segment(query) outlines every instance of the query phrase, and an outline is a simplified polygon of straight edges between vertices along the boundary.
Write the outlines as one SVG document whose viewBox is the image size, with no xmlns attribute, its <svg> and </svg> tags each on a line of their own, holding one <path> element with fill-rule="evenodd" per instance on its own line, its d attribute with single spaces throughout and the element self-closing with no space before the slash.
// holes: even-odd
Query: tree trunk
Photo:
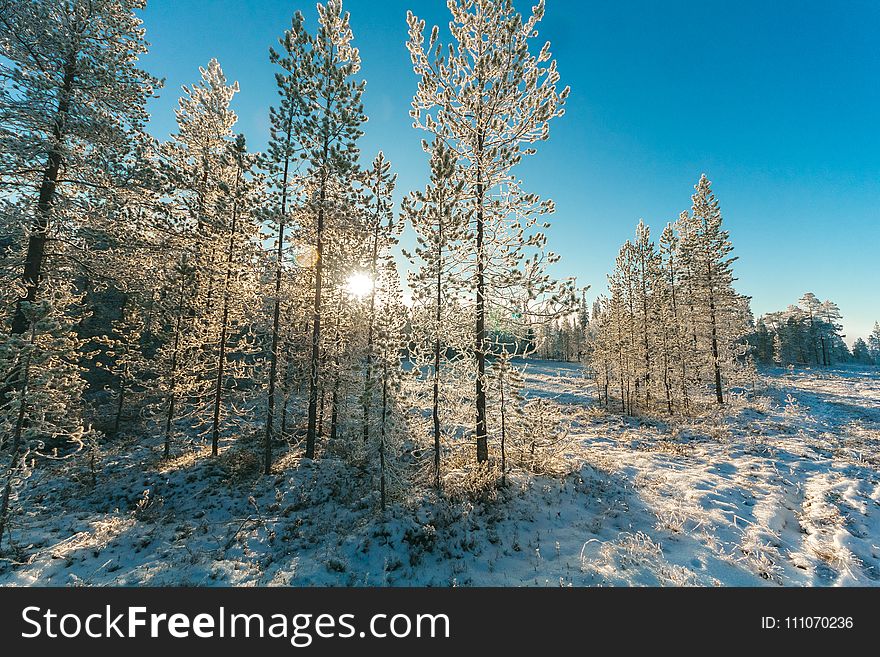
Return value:
<svg viewBox="0 0 880 657">
<path fill-rule="evenodd" d="M 14 476 L 17 469 L 19 454 L 25 419 L 26 403 L 30 374 L 30 368 L 36 329 L 36 325 L 32 321 L 31 326 L 30 348 L 23 367 L 21 379 L 21 394 L 14 432 L 9 465 L 6 475 L 6 479 L 2 499 L 0 503 L 0 545 L 6 527 L 9 507 L 9 503 Z"/>
<path fill-rule="evenodd" d="M 380 228 L 381 204 L 379 198 L 377 185 L 377 209 L 374 224 L 374 229 L 371 258 L 371 277 L 372 285 L 368 318 L 365 375 L 365 379 L 363 399 L 363 439 L 365 445 L 369 442 L 369 420 L 371 403 L 372 383 L 372 362 L 374 338 L 374 318 L 375 312 L 378 244 Z"/>
<path fill-rule="evenodd" d="M 327 181 L 326 172 L 322 171 L 322 177 L 317 222 L 316 249 L 315 280 L 312 337 L 310 361 L 310 383 L 305 457 L 311 459 L 315 457 L 318 402 L 319 364 L 319 351 L 321 327 L 321 305 L 323 266 L 324 208 L 326 197 L 326 187 Z M 327 151 L 327 144 L 325 139 L 325 154 Z"/>
<path fill-rule="evenodd" d="M 338 433 L 338 418 L 339 396 L 341 384 L 341 376 L 340 359 L 342 347 L 340 326 L 342 310 L 342 292 L 340 291 L 336 312 L 336 316 L 334 336 L 334 357 L 333 361 L 334 375 L 334 383 L 331 401 L 331 409 L 330 440 L 332 443 L 336 440 Z"/>
<path fill-rule="evenodd" d="M 174 414 L 176 399 L 176 394 L 175 390 L 176 384 L 176 375 L 178 356 L 179 342 L 181 327 L 181 317 L 179 313 L 176 322 L 174 344 L 172 356 L 170 386 L 169 398 L 165 429 L 164 458 L 168 459 L 170 455 L 171 433 L 171 428 Z"/>
<path fill-rule="evenodd" d="M 385 456 L 387 429 L 387 397 L 388 384 L 387 361 L 387 353 L 383 364 L 382 401 L 382 409 L 379 450 L 380 464 L 380 490 L 381 508 L 383 512 L 386 510 L 386 460 Z"/>
<path fill-rule="evenodd" d="M 70 99 L 76 72 L 76 61 L 74 55 L 69 57 L 65 65 L 57 112 L 52 128 L 52 141 L 39 192 L 37 211 L 28 240 L 27 254 L 22 277 L 26 292 L 25 296 L 17 299 L 11 330 L 12 334 L 21 335 L 28 329 L 29 323 L 24 311 L 23 302 L 32 303 L 36 300 L 38 288 L 42 275 L 47 237 L 57 184 L 58 174 L 63 161 L 62 150 L 65 125 L 70 106 Z"/>
<path fill-rule="evenodd" d="M 676 291 L 677 276 L 672 253 L 672 247 L 670 247 L 670 287 L 673 318 L 673 322 L 676 330 L 675 341 L 677 355 L 680 361 L 681 369 L 681 381 L 683 401 L 685 413 L 689 413 L 689 398 L 687 380 L 687 370 L 684 349 L 682 342 Z"/>
<path fill-rule="evenodd" d="M 264 440 L 264 473 L 268 475 L 271 471 L 272 453 L 272 440 L 274 427 L 275 395 L 278 361 L 278 348 L 283 260 L 284 235 L 287 216 L 287 195 L 290 159 L 289 149 L 292 138 L 292 113 L 288 118 L 285 137 L 285 156 L 283 169 L 278 241 L 276 255 L 275 297 L 274 302 L 272 340 L 270 359 L 270 374 L 267 395 L 267 416 Z"/>
<path fill-rule="evenodd" d="M 616 319 L 615 323 L 617 326 L 619 373 L 618 374 L 621 399 L 622 410 L 623 414 L 627 412 L 626 398 L 624 388 L 624 373 L 625 361 L 623 349 L 623 339 L 620 314 L 619 311 L 616 315 Z"/>
<path fill-rule="evenodd" d="M 717 334 L 717 330 L 716 311 L 712 281 L 712 274 L 711 263 L 708 267 L 709 302 L 711 329 L 711 344 L 713 359 L 716 399 L 719 405 L 723 405 L 724 402 L 720 367 Z"/>
<path fill-rule="evenodd" d="M 323 422 L 324 418 L 325 398 L 325 391 L 323 387 L 321 387 L 320 394 L 320 407 L 317 419 L 317 424 L 316 429 L 318 438 L 323 438 Z"/>
<path fill-rule="evenodd" d="M 500 449 L 501 453 L 502 486 L 506 488 L 506 429 L 504 383 L 504 374 L 506 366 L 506 361 L 499 370 L 500 409 L 501 435 Z"/>
<path fill-rule="evenodd" d="M 118 434 L 120 427 L 121 420 L 123 409 L 125 391 L 121 384 L 120 386 L 119 393 L 119 397 L 117 405 L 114 424 L 114 435 Z"/>
<path fill-rule="evenodd" d="M 604 403 L 606 410 L 609 406 L 609 383 L 610 373 L 607 361 L 606 362 L 605 370 L 604 387 L 604 391 L 605 403 Z"/>
<path fill-rule="evenodd" d="M 242 170 L 242 165 L 239 160 L 237 169 L 232 212 L 232 218 L 227 253 L 223 295 L 223 304 L 221 322 L 221 330 L 219 340 L 218 366 L 215 387 L 215 395 L 213 413 L 212 440 L 212 456 L 216 456 L 218 452 L 220 411 L 222 399 L 223 381 L 225 371 L 230 295 L 229 291 L 237 225 L 238 201 L 238 196 Z"/>
<path fill-rule="evenodd" d="M 291 365 L 292 359 L 292 346 L 291 329 L 289 329 L 285 343 L 284 351 L 285 355 L 285 365 L 283 378 L 281 420 L 280 433 L 282 440 L 286 440 L 287 432 L 289 404 L 294 378 L 293 369 Z M 287 323 L 291 324 L 289 318 Z"/>
<path fill-rule="evenodd" d="M 438 228 L 437 271 L 435 293 L 435 334 L 433 360 L 433 399 L 432 412 L 434 447 L 435 488 L 439 491 L 441 487 L 441 433 L 439 408 L 441 356 L 440 328 L 442 319 L 442 261 L 443 248 L 442 244 L 443 236 L 443 209 L 441 204 L 438 209 Z"/>
<path fill-rule="evenodd" d="M 647 274 L 643 252 L 640 257 L 641 262 L 643 321 L 643 338 L 645 373 L 644 377 L 645 389 L 645 400 L 646 408 L 650 410 L 650 376 L 651 368 L 649 338 L 648 313 Z"/>
<path fill-rule="evenodd" d="M 486 345 L 486 331 L 485 324 L 486 316 L 485 293 L 484 214 L 484 188 L 481 164 L 479 159 L 482 155 L 482 134 L 480 134 L 477 158 L 477 180 L 476 184 L 477 206 L 476 220 L 477 224 L 476 237 L 476 300 L 475 355 L 477 370 L 475 389 L 476 421 L 476 447 L 478 464 L 488 462 L 488 440 L 487 431 L 485 377 Z"/>
</svg>

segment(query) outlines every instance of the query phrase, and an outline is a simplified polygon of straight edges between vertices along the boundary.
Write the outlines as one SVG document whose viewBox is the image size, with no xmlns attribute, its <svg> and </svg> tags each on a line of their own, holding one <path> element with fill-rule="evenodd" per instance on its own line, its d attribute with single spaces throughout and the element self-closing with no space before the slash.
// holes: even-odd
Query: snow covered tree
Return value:
<svg viewBox="0 0 880 657">
<path fill-rule="evenodd" d="M 4 474 L 2 494 L 0 501 L 0 542 L 7 524 L 14 490 L 23 484 L 27 475 L 27 464 L 36 454 L 50 455 L 54 452 L 63 456 L 82 450 L 88 443 L 94 449 L 95 433 L 84 422 L 81 400 L 85 385 L 79 360 L 79 353 L 85 342 L 76 335 L 75 329 L 78 318 L 68 311 L 77 300 L 70 285 L 46 279 L 40 298 L 35 302 L 24 301 L 21 306 L 30 328 L 24 335 L 5 329 L 0 334 L 0 374 L 10 381 L 12 371 L 17 371 L 14 388 L 0 401 L 0 450 L 5 451 L 9 461 Z"/>
<path fill-rule="evenodd" d="M 447 3 L 452 16 L 449 26 L 454 45 L 445 50 L 438 42 L 439 30 L 435 25 L 425 43 L 425 22 L 408 12 L 409 37 L 408 46 L 414 70 L 420 79 L 411 112 L 415 126 L 435 134 L 456 152 L 471 209 L 470 272 L 475 317 L 472 345 L 474 368 L 476 461 L 483 463 L 489 459 L 486 402 L 486 360 L 490 349 L 488 320 L 494 305 L 507 305 L 499 298 L 511 287 L 525 249 L 541 245 L 542 235 L 527 236 L 540 215 L 552 211 L 552 204 L 524 191 L 511 171 L 524 157 L 535 153 L 534 144 L 549 137 L 549 120 L 561 115 L 569 89 L 557 89 L 559 77 L 547 43 L 534 55 L 530 47 L 537 34 L 536 28 L 544 13 L 544 2 L 540 1 L 525 20 L 509 0 L 455 0 Z"/>
<path fill-rule="evenodd" d="M 608 278 L 609 298 L 604 318 L 608 323 L 610 329 L 598 334 L 608 340 L 604 350 L 600 347 L 595 350 L 599 354 L 605 352 L 613 354 L 622 412 L 631 413 L 631 396 L 630 391 L 632 386 L 631 367 L 631 341 L 626 337 L 631 335 L 632 319 L 627 298 L 628 286 L 625 277 L 630 270 L 628 263 L 631 244 L 627 241 L 621 248 L 615 262 L 615 268 Z"/>
<path fill-rule="evenodd" d="M 752 347 L 752 353 L 756 362 L 766 364 L 774 363 L 774 334 L 771 333 L 764 318 L 759 318 L 756 324 L 756 330 L 750 337 L 749 341 Z"/>
<path fill-rule="evenodd" d="M 254 362 L 257 349 L 253 341 L 251 300 L 260 294 L 260 282 L 255 268 L 259 261 L 256 250 L 259 231 L 257 212 L 263 187 L 261 179 L 252 174 L 256 158 L 248 153 L 244 137 L 240 135 L 228 146 L 223 168 L 227 180 L 221 180 L 217 211 L 219 216 L 213 231 L 219 240 L 225 240 L 225 252 L 218 260 L 217 267 L 221 280 L 218 291 L 219 303 L 212 310 L 209 335 L 216 335 L 215 368 L 216 372 L 211 417 L 211 436 L 212 454 L 216 456 L 229 381 L 254 378 Z"/>
<path fill-rule="evenodd" d="M 147 116 L 144 105 L 159 83 L 137 67 L 139 57 L 148 50 L 140 20 L 133 12 L 144 7 L 144 0 L 38 0 L 0 3 L 0 55 L 4 83 L 0 89 L 0 173 L 4 232 L 17 233 L 26 242 L 13 248 L 14 257 L 19 258 L 23 295 L 16 295 L 11 321 L 12 334 L 25 334 L 30 326 L 23 303 L 36 303 L 42 279 L 46 276 L 50 251 L 76 241 L 74 236 L 101 204 L 97 199 L 111 197 L 128 177 Z"/>
<path fill-rule="evenodd" d="M 212 455 L 218 455 L 221 421 L 225 414 L 224 395 L 229 380 L 242 376 L 243 363 L 256 350 L 249 336 L 250 298 L 257 295 L 256 259 L 257 222 L 256 209 L 259 180 L 252 176 L 254 157 L 247 153 L 244 139 L 232 133 L 237 118 L 230 105 L 239 85 L 228 84 L 219 63 L 213 58 L 205 68 L 200 68 L 201 81 L 185 89 L 176 113 L 178 130 L 160 151 L 167 200 L 165 223 L 161 230 L 166 250 L 178 254 L 176 269 L 166 270 L 163 319 L 172 329 L 159 353 L 168 355 L 168 372 L 166 428 L 166 456 L 170 448 L 171 430 L 175 415 L 191 418 L 194 429 L 210 437 Z"/>
<path fill-rule="evenodd" d="M 743 349 L 741 341 L 746 331 L 740 312 L 740 300 L 733 288 L 732 264 L 737 258 L 730 255 L 733 249 L 728 232 L 723 228 L 720 206 L 704 173 L 695 187 L 691 212 L 683 223 L 679 245 L 686 279 L 693 299 L 694 310 L 693 317 L 699 340 L 708 345 L 706 360 L 712 374 L 716 400 L 720 404 L 724 403 L 724 375 L 734 366 L 736 357 Z"/>
<path fill-rule="evenodd" d="M 872 360 L 876 363 L 880 365 L 880 322 L 875 322 L 873 329 L 868 338 L 868 346 Z"/>
<path fill-rule="evenodd" d="M 142 181 L 137 177 L 147 139 L 144 134 L 145 104 L 159 83 L 137 67 L 139 57 L 147 50 L 141 23 L 134 13 L 144 2 L 67 0 L 63 1 L 0 2 L 0 204 L 0 330 L 10 341 L 9 360 L 1 364 L 0 406 L 22 392 L 23 365 L 34 317 L 65 317 L 79 335 L 89 323 L 90 295 L 108 286 L 115 275 L 111 268 L 118 259 L 105 257 L 109 230 L 124 234 L 127 215 L 122 208 L 137 194 Z M 41 373 L 31 381 L 31 392 L 37 380 L 66 381 L 66 390 L 86 390 L 84 376 L 94 373 L 95 341 L 53 340 L 52 355 L 42 360 Z M 24 423 L 50 435 L 49 420 L 59 422 L 54 433 L 61 437 L 71 434 L 69 419 L 76 423 L 84 417 L 82 394 L 59 393 L 52 404 L 66 403 L 66 411 L 43 413 L 24 403 Z M 38 346 L 46 340 L 38 329 L 33 338 Z M 55 374 L 44 370 L 50 365 L 60 368 Z M 41 357 L 33 357 L 32 366 L 36 367 Z M 58 351 L 63 347 L 72 350 L 66 355 Z M 29 416 L 35 411 L 41 420 Z"/>
<path fill-rule="evenodd" d="M 559 471 L 560 462 L 564 463 L 564 456 L 569 445 L 570 427 L 558 404 L 552 400 L 540 397 L 536 397 L 525 402 L 521 410 L 522 420 L 519 426 L 519 431 L 514 434 L 515 440 L 512 447 L 513 462 L 526 471 L 538 474 L 551 474 Z"/>
<path fill-rule="evenodd" d="M 841 321 L 842 317 L 839 307 L 833 301 L 825 300 L 818 306 L 818 317 L 819 321 L 818 334 L 823 365 L 829 366 L 836 360 L 845 360 L 848 351 L 843 341 Z"/>
<path fill-rule="evenodd" d="M 464 263 L 460 248 L 467 226 L 467 209 L 463 202 L 464 184 L 456 173 L 456 157 L 440 138 L 425 146 L 430 151 L 431 179 L 425 190 L 413 192 L 404 199 L 402 212 L 415 232 L 417 244 L 413 254 L 406 254 L 413 266 L 409 279 L 413 302 L 413 345 L 412 356 L 416 369 L 427 371 L 428 375 L 420 380 L 430 384 L 433 449 L 434 486 L 439 489 L 441 480 L 441 457 L 444 430 L 441 415 L 458 409 L 458 383 L 452 367 L 469 343 L 466 325 L 468 315 L 462 307 L 461 279 Z M 453 420 L 452 425 L 457 426 L 460 421 Z"/>
<path fill-rule="evenodd" d="M 120 319 L 114 322 L 108 335 L 104 337 L 106 345 L 105 357 L 109 360 L 104 366 L 112 373 L 116 380 L 113 392 L 116 403 L 112 432 L 115 436 L 120 431 L 125 403 L 130 400 L 142 388 L 139 375 L 149 369 L 149 361 L 145 353 L 144 334 L 146 330 L 145 319 L 140 307 L 130 301 L 125 297 Z"/>
<path fill-rule="evenodd" d="M 667 224 L 656 247 L 644 222 L 638 222 L 635 239 L 622 245 L 609 280 L 610 297 L 597 302 L 590 346 L 593 372 L 608 407 L 610 390 L 619 392 L 623 412 L 632 414 L 637 406 L 650 413 L 658 399 L 663 399 L 667 412 L 671 413 L 678 409 L 688 413 L 703 383 L 702 371 L 711 373 L 716 402 L 722 401 L 725 384 L 745 363 L 746 347 L 744 336 L 752 322 L 748 299 L 736 293 L 733 287 L 731 245 L 727 233 L 721 227 L 720 211 L 704 175 L 694 196 L 692 213 L 683 213 L 675 224 Z"/>
<path fill-rule="evenodd" d="M 376 333 L 372 347 L 374 354 L 373 365 L 376 370 L 377 405 L 378 417 L 373 420 L 379 475 L 380 505 L 384 513 L 392 488 L 399 495 L 402 480 L 401 467 L 401 457 L 404 442 L 410 435 L 407 419 L 406 396 L 403 390 L 403 370 L 400 354 L 406 343 L 407 313 L 402 301 L 402 294 L 399 275 L 393 258 L 387 251 L 378 263 L 375 282 L 376 296 L 371 299 L 371 313 L 375 314 L 373 329 Z"/>
<path fill-rule="evenodd" d="M 808 319 L 808 337 L 811 360 L 815 360 L 816 363 L 827 365 L 827 350 L 824 344 L 825 338 L 819 324 L 819 317 L 822 304 L 820 300 L 811 292 L 807 292 L 798 302 L 799 307 L 805 312 Z"/>
<path fill-rule="evenodd" d="M 510 439 L 511 435 L 516 435 L 523 421 L 523 406 L 525 402 L 523 394 L 524 386 L 524 379 L 521 372 L 512 362 L 511 353 L 504 348 L 491 365 L 491 383 L 490 387 L 492 402 L 491 408 L 496 412 L 499 441 L 501 476 L 501 486 L 507 486 L 508 465 L 507 454 L 512 442 Z"/>
<path fill-rule="evenodd" d="M 285 231 L 290 222 L 291 188 L 300 147 L 295 130 L 304 112 L 302 69 L 308 56 L 310 38 L 304 27 L 304 18 L 300 12 L 295 12 L 290 29 L 286 31 L 279 42 L 283 49 L 282 54 L 270 47 L 270 61 L 282 70 L 275 75 L 280 100 L 278 106 L 269 109 L 270 135 L 268 148 L 263 164 L 270 180 L 271 208 L 267 217 L 275 232 L 274 289 L 272 299 L 272 315 L 267 398 L 267 412 L 264 439 L 264 473 L 269 474 L 271 470 L 275 415 L 276 389 L 279 367 L 279 345 L 281 326 L 282 284 L 284 279 Z M 286 420 L 287 401 L 285 397 L 283 414 Z M 285 361 L 282 368 L 287 370 Z"/>
<path fill-rule="evenodd" d="M 799 305 L 790 305 L 786 310 L 769 313 L 759 318 L 757 324 L 757 333 L 752 335 L 750 339 L 754 345 L 756 339 L 765 342 L 769 339 L 763 332 L 769 333 L 774 346 L 772 360 L 782 365 L 798 364 L 828 366 L 837 361 L 845 360 L 850 356 L 841 334 L 841 314 L 838 306 L 830 300 L 820 301 L 813 293 L 807 293 L 799 301 Z M 758 348 L 756 355 L 759 362 L 769 362 L 767 353 Z"/>
<path fill-rule="evenodd" d="M 684 290 L 681 279 L 681 267 L 678 261 L 679 238 L 672 223 L 667 223 L 659 240 L 659 250 L 662 272 L 661 328 L 664 338 L 664 367 L 668 406 L 672 406 L 674 397 L 673 386 L 681 391 L 683 408 L 687 413 L 690 403 L 688 389 L 689 385 L 688 362 L 686 347 L 688 332 L 686 313 L 690 305 L 681 303 Z M 674 379 L 678 381 L 676 386 L 672 383 Z"/>
<path fill-rule="evenodd" d="M 591 328 L 588 338 L 589 342 L 589 361 L 597 388 L 597 397 L 607 410 L 610 406 L 609 393 L 612 383 L 614 355 L 613 327 L 609 307 L 609 299 L 601 294 L 593 304 Z"/>
<path fill-rule="evenodd" d="M 650 239 L 650 229 L 641 220 L 636 229 L 636 236 L 633 245 L 636 270 L 634 276 L 636 286 L 639 345 L 641 360 L 641 377 L 644 387 L 645 406 L 649 408 L 651 404 L 651 389 L 654 384 L 652 373 L 656 366 L 655 352 L 659 349 L 660 338 L 656 335 L 659 322 L 659 314 L 657 308 L 660 284 L 660 261 L 654 244 Z M 668 376 L 668 372 L 664 372 L 664 378 Z"/>
<path fill-rule="evenodd" d="M 397 242 L 398 226 L 394 224 L 392 197 L 397 174 L 391 174 L 391 165 L 380 151 L 374 159 L 371 167 L 365 172 L 364 181 L 367 196 L 365 200 L 365 229 L 368 239 L 370 289 L 366 333 L 366 349 L 364 371 L 363 410 L 363 441 L 368 444 L 370 435 L 370 419 L 373 391 L 373 369 L 376 316 L 377 310 L 377 282 L 380 266 L 390 255 L 390 248 Z"/>
<path fill-rule="evenodd" d="M 861 338 L 857 338 L 853 344 L 852 353 L 852 357 L 855 362 L 863 364 L 874 364 L 875 362 L 871 355 L 870 350 L 866 342 Z"/>
<path fill-rule="evenodd" d="M 354 46 L 348 13 L 344 12 L 340 0 L 330 0 L 325 4 L 318 4 L 318 27 L 315 34 L 285 40 L 291 61 L 298 63 L 290 83 L 296 90 L 299 108 L 293 119 L 293 133 L 305 161 L 305 176 L 311 178 L 315 193 L 306 196 L 304 213 L 313 223 L 314 270 L 313 281 L 314 290 L 309 383 L 308 418 L 305 452 L 307 458 L 314 458 L 318 424 L 318 396 L 320 385 L 320 352 L 322 324 L 325 247 L 333 227 L 327 224 L 333 207 L 350 202 L 330 194 L 336 189 L 347 195 L 356 182 L 358 150 L 355 143 L 362 133 L 360 126 L 365 122 L 361 100 L 365 83 L 354 79 L 360 69 L 360 54 Z"/>
</svg>

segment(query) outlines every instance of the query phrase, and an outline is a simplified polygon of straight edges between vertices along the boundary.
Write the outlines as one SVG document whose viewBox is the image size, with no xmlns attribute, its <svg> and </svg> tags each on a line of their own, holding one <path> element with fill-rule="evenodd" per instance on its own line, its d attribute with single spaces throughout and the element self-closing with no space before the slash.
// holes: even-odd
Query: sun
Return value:
<svg viewBox="0 0 880 657">
<path fill-rule="evenodd" d="M 346 290 L 350 295 L 359 299 L 363 299 L 373 291 L 374 283 L 372 279 L 365 273 L 354 273 L 347 279 Z"/>
</svg>

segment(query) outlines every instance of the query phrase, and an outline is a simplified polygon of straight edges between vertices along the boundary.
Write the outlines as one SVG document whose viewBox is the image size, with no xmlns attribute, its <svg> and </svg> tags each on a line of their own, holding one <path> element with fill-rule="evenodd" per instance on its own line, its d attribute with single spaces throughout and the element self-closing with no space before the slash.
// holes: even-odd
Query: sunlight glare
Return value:
<svg viewBox="0 0 880 657">
<path fill-rule="evenodd" d="M 363 299 L 372 292 L 374 284 L 372 280 L 367 274 L 361 273 L 355 273 L 348 278 L 346 288 L 350 295 L 359 299 Z"/>
</svg>

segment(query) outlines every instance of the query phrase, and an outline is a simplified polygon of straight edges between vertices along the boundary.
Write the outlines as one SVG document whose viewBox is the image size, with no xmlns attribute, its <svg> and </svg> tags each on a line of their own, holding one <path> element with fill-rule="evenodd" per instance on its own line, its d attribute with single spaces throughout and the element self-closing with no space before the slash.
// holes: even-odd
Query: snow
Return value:
<svg viewBox="0 0 880 657">
<path fill-rule="evenodd" d="M 162 462 L 160 436 L 134 436 L 105 445 L 96 489 L 91 488 L 83 467 L 58 462 L 36 472 L 18 502 L 23 511 L 13 518 L 12 539 L 20 550 L 0 562 L 0 585 L 166 585 L 423 586 L 740 585 L 793 586 L 878 585 L 880 579 L 880 371 L 867 368 L 764 369 L 753 385 L 733 397 L 726 416 L 709 411 L 698 419 L 663 420 L 625 417 L 596 406 L 593 387 L 577 365 L 529 361 L 525 371 L 528 394 L 552 397 L 565 406 L 577 440 L 570 475 L 557 478 L 513 474 L 509 487 L 492 499 L 470 501 L 437 499 L 430 491 L 394 505 L 382 520 L 364 474 L 333 458 L 310 462 L 289 453 L 279 460 L 276 475 L 264 477 L 246 439 L 225 442 L 221 456 L 211 460 L 205 447 L 195 444 L 170 462 Z"/>
</svg>

